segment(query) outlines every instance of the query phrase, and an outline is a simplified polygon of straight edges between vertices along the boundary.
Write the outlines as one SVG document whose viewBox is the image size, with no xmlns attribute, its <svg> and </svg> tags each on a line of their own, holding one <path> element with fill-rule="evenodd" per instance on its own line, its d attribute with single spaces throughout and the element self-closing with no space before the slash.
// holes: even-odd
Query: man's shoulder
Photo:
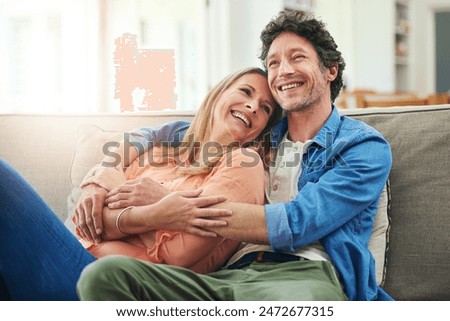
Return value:
<svg viewBox="0 0 450 321">
<path fill-rule="evenodd" d="M 345 115 L 341 115 L 341 123 L 340 130 L 342 134 L 354 136 L 375 137 L 379 137 L 384 139 L 383 135 L 375 128 L 362 121 Z"/>
</svg>

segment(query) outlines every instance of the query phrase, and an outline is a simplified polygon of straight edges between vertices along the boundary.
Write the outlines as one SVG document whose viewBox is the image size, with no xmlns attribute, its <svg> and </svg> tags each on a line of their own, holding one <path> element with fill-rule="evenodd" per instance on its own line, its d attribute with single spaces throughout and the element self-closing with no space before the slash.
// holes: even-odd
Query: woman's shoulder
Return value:
<svg viewBox="0 0 450 321">
<path fill-rule="evenodd" d="M 262 166 L 262 160 L 260 156 L 257 151 L 253 148 L 249 147 L 238 147 L 231 150 L 223 155 L 221 161 L 221 166 L 226 165 L 234 167 L 245 167 L 243 168 L 252 167 L 257 167 Z"/>
</svg>

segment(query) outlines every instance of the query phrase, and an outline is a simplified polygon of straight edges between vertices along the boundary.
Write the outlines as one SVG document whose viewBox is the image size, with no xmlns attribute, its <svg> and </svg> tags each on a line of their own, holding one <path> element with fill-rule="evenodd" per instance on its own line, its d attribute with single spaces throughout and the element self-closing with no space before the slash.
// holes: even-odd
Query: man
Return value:
<svg viewBox="0 0 450 321">
<path fill-rule="evenodd" d="M 376 284 L 374 260 L 368 246 L 379 197 L 390 172 L 391 154 L 389 145 L 377 131 L 361 122 L 340 116 L 333 104 L 342 86 L 342 74 L 345 64 L 333 39 L 322 23 L 299 12 L 284 11 L 268 24 L 261 34 L 262 48 L 261 58 L 268 72 L 268 80 L 273 96 L 286 112 L 286 118 L 273 129 L 272 138 L 278 149 L 275 165 L 270 167 L 270 177 L 267 188 L 268 205 L 263 206 L 227 203 L 219 205 L 231 209 L 234 215 L 219 219 L 228 223 L 225 227 L 211 226 L 207 224 L 216 220 L 201 219 L 197 226 L 229 238 L 245 242 L 245 246 L 234 255 L 224 269 L 207 275 L 198 275 L 188 270 L 162 265 L 151 265 L 125 257 L 112 257 L 99 260 L 90 266 L 81 277 L 78 287 L 80 298 L 84 300 L 341 300 L 391 300 L 390 296 Z M 184 124 L 172 123 L 165 128 L 169 140 Z M 162 135 L 154 131 L 143 130 L 142 134 L 151 140 Z M 114 201 L 123 201 L 118 193 Z"/>
</svg>

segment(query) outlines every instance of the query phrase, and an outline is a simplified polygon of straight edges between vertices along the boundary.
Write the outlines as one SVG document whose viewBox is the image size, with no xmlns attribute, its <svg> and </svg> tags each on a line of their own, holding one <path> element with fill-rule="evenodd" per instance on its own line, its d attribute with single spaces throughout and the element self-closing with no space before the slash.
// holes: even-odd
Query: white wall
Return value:
<svg viewBox="0 0 450 321">
<path fill-rule="evenodd" d="M 210 83 L 214 84 L 228 74 L 242 68 L 252 66 L 260 67 L 262 66 L 258 58 L 260 51 L 260 34 L 264 27 L 283 7 L 282 0 L 214 0 L 210 0 L 209 15 L 209 39 L 210 43 L 209 50 L 210 68 L 209 72 Z"/>
<path fill-rule="evenodd" d="M 354 30 L 354 23 L 353 19 L 354 11 L 353 0 L 317 0 L 316 4 L 315 13 L 316 17 L 321 20 L 326 24 L 327 28 L 333 37 L 346 63 L 346 66 L 344 74 L 346 87 L 354 88 L 353 84 L 355 80 L 355 74 L 354 53 L 355 52 L 353 36 Z"/>
<path fill-rule="evenodd" d="M 376 91 L 385 92 L 391 92 L 395 90 L 394 30 L 395 19 L 394 12 L 394 5 L 392 0 L 363 1 L 359 0 L 353 1 L 354 7 L 353 17 L 354 21 L 353 39 L 354 57 L 353 55 L 354 71 L 354 78 L 353 83 L 360 88 L 371 88 Z"/>
<path fill-rule="evenodd" d="M 335 39 L 347 63 L 345 74 L 346 84 L 349 89 L 358 88 L 371 89 L 382 92 L 394 91 L 395 85 L 394 36 L 394 0 L 317 0 L 316 15 L 327 23 L 329 30 Z"/>
<path fill-rule="evenodd" d="M 239 69 L 244 67 L 253 66 L 261 67 L 262 65 L 258 57 L 260 53 L 261 45 L 260 36 L 261 32 L 268 22 L 282 9 L 282 5 L 281 1 L 267 0 L 230 0 L 230 11 L 232 12 L 231 21 L 231 32 L 236 36 L 232 38 L 231 47 L 231 65 L 232 69 Z M 248 54 L 240 58 L 240 55 L 232 53 L 239 53 L 245 52 Z"/>
</svg>

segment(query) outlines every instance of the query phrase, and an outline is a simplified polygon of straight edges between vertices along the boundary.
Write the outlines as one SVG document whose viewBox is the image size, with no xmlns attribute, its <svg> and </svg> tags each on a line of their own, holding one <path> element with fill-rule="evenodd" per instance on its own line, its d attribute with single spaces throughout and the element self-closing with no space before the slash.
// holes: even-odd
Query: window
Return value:
<svg viewBox="0 0 450 321">
<path fill-rule="evenodd" d="M 21 112 L 44 113 L 65 112 L 69 113 L 90 112 L 120 112 L 120 99 L 115 98 L 117 69 L 121 62 L 114 59 L 117 46 L 117 40 L 127 36 L 135 39 L 135 49 L 144 56 L 149 52 L 170 53 L 175 75 L 173 92 L 174 104 L 167 109 L 188 110 L 198 108 L 208 88 L 205 60 L 205 29 L 206 2 L 202 0 L 42 0 L 0 0 L 0 112 Z M 132 88 L 134 98 L 132 110 L 152 110 L 152 106 L 142 100 L 146 84 Z M 151 80 L 159 75 L 147 75 Z M 157 106 L 158 111 L 165 106 Z"/>
</svg>

